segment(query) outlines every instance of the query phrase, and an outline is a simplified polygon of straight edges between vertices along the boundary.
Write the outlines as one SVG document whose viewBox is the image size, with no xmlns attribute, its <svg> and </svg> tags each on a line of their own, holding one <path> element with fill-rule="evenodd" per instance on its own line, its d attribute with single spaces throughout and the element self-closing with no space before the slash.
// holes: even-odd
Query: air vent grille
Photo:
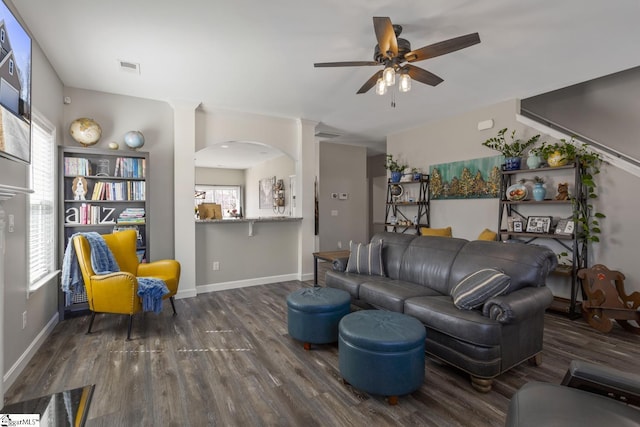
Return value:
<svg viewBox="0 0 640 427">
<path fill-rule="evenodd" d="M 136 74 L 140 74 L 140 64 L 128 61 L 120 60 L 119 61 L 119 65 L 121 70 L 125 72 Z"/>
</svg>

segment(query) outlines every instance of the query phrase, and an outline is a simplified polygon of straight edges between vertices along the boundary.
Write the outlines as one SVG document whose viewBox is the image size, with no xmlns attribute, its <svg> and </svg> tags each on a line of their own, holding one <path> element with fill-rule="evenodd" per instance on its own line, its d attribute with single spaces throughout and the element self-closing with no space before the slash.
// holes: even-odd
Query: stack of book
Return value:
<svg viewBox="0 0 640 427">
<path fill-rule="evenodd" d="M 120 214 L 117 220 L 117 224 L 145 224 L 145 208 L 138 208 L 130 207 L 123 210 Z"/>
<path fill-rule="evenodd" d="M 145 181 L 135 181 L 113 182 L 97 181 L 94 186 L 91 198 L 93 200 L 145 200 L 146 195 L 145 188 Z"/>
<path fill-rule="evenodd" d="M 64 157 L 64 176 L 91 176 L 91 165 L 88 159 L 84 158 Z"/>
<path fill-rule="evenodd" d="M 116 159 L 115 171 L 114 176 L 118 177 L 133 178 L 146 178 L 146 159 L 142 158 L 128 158 L 120 157 Z"/>
</svg>

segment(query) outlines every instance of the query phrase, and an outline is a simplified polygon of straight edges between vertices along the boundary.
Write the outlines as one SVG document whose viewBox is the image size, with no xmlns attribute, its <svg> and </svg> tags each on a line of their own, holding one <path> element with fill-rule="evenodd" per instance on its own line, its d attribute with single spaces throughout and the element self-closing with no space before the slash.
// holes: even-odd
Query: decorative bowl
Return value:
<svg viewBox="0 0 640 427">
<path fill-rule="evenodd" d="M 528 190 L 526 186 L 520 183 L 509 186 L 506 191 L 506 196 L 508 200 L 513 201 L 520 201 L 525 199 L 528 195 Z"/>
</svg>

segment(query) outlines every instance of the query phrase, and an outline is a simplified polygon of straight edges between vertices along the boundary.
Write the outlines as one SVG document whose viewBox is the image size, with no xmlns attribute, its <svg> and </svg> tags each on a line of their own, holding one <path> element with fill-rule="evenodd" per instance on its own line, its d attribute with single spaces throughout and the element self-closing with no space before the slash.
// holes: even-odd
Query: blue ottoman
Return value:
<svg viewBox="0 0 640 427">
<path fill-rule="evenodd" d="M 348 292 L 332 288 L 315 287 L 313 288 L 305 288 L 294 291 L 287 296 L 288 316 L 288 331 L 290 336 L 303 342 L 305 350 L 310 350 L 310 344 L 322 344 L 336 342 L 338 338 L 338 325 L 341 319 L 350 312 L 350 306 L 351 298 Z"/>
<path fill-rule="evenodd" d="M 363 310 L 349 314 L 342 319 L 339 325 L 339 369 L 343 380 L 356 388 L 372 394 L 388 396 L 390 405 L 396 404 L 398 396 L 413 392 L 423 384 L 425 371 L 425 347 L 426 331 L 421 322 L 414 318 L 400 313 L 377 310 Z"/>
</svg>

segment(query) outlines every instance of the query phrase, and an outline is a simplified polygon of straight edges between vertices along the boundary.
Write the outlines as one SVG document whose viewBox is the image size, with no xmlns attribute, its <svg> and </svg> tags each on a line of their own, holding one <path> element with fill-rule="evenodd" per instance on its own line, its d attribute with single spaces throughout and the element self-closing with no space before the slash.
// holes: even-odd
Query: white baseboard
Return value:
<svg viewBox="0 0 640 427">
<path fill-rule="evenodd" d="M 178 290 L 177 294 L 175 295 L 175 299 L 179 299 L 196 297 L 198 293 L 196 289 L 189 289 L 191 290 L 184 291 Z"/>
<path fill-rule="evenodd" d="M 298 274 L 289 274 L 287 275 L 283 275 L 266 277 L 251 279 L 218 283 L 212 284 L 200 285 L 196 287 L 198 294 L 239 288 L 273 283 L 285 281 L 298 280 Z M 311 279 L 314 277 L 311 274 Z"/>
<path fill-rule="evenodd" d="M 7 372 L 4 376 L 3 383 L 4 390 L 8 390 L 22 372 L 44 342 L 47 337 L 51 334 L 54 328 L 59 322 L 58 312 L 57 311 L 50 320 L 14 364 Z"/>
</svg>

